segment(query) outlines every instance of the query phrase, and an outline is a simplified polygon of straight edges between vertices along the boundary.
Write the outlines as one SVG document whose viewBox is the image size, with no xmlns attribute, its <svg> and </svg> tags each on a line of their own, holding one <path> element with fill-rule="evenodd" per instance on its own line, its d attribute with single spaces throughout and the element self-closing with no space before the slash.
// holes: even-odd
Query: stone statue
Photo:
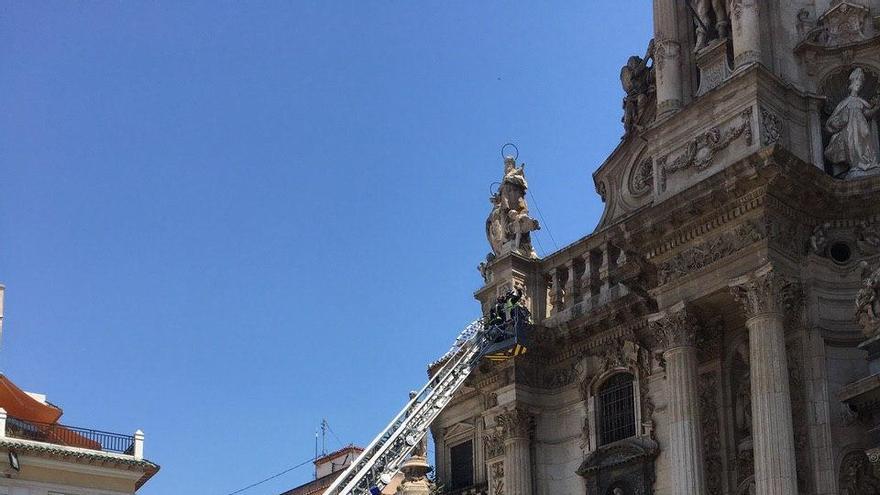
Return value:
<svg viewBox="0 0 880 495">
<path fill-rule="evenodd" d="M 486 221 L 486 235 L 493 253 L 487 259 L 487 264 L 481 267 L 481 273 L 487 271 L 490 259 L 508 252 L 513 252 L 536 259 L 537 255 L 531 243 L 530 232 L 541 229 L 538 222 L 529 216 L 528 206 L 525 197 L 528 186 L 524 172 L 524 166 L 517 167 L 513 157 L 506 157 L 504 176 L 498 191 L 490 197 L 492 209 Z"/>
<path fill-rule="evenodd" d="M 696 14 L 695 23 L 696 36 L 695 51 L 698 51 L 707 46 L 707 42 L 717 38 L 727 38 L 729 33 L 729 19 L 724 0 L 697 0 L 692 4 Z"/>
<path fill-rule="evenodd" d="M 878 96 L 874 96 L 870 103 L 859 96 L 865 79 L 864 71 L 860 68 L 855 68 L 849 76 L 849 86 L 850 94 L 837 105 L 825 125 L 826 131 L 832 135 L 824 154 L 825 158 L 835 165 L 834 175 L 850 178 L 872 175 L 880 173 L 880 157 L 878 157 L 878 139 L 873 123 L 874 116 L 880 106 Z"/>
<path fill-rule="evenodd" d="M 861 261 L 863 282 L 861 288 L 858 292 L 856 298 L 856 319 L 861 326 L 865 336 L 870 338 L 880 333 L 880 292 L 880 267 L 875 268 L 873 271 L 869 268 L 867 262 Z"/>
<path fill-rule="evenodd" d="M 644 58 L 635 55 L 630 57 L 625 65 L 621 68 L 620 77 L 621 84 L 626 94 L 623 100 L 624 115 L 622 119 L 626 135 L 632 131 L 641 116 L 645 111 L 649 94 L 655 91 L 655 84 L 653 67 L 648 67 L 648 62 L 653 60 L 654 54 L 654 42 L 653 38 L 650 42 Z"/>
</svg>

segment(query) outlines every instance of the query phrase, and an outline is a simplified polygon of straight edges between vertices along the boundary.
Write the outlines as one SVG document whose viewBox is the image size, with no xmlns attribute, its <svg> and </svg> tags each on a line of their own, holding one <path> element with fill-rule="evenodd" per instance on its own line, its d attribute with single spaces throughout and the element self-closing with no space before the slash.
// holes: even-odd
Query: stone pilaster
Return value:
<svg viewBox="0 0 880 495">
<path fill-rule="evenodd" d="M 669 448 L 672 470 L 672 493 L 676 495 L 706 494 L 702 435 L 699 408 L 698 373 L 698 362 L 696 348 L 697 321 L 680 302 L 665 312 L 654 315 L 649 319 L 651 328 L 662 348 L 666 366 L 668 388 Z"/>
<path fill-rule="evenodd" d="M 532 482 L 530 448 L 530 439 L 534 424 L 534 419 L 532 415 L 522 409 L 512 408 L 497 416 L 496 421 L 501 426 L 504 437 L 504 486 L 506 495 L 532 495 Z"/>
<path fill-rule="evenodd" d="M 749 336 L 752 414 L 752 436 L 754 444 L 754 464 L 756 495 L 797 495 L 797 485 L 792 416 L 787 360 L 784 337 L 784 312 L 792 294 L 791 283 L 777 273 L 768 265 L 755 272 L 732 281 L 730 285 L 734 297 L 743 304 Z"/>
<path fill-rule="evenodd" d="M 753 62 L 759 62 L 761 58 L 760 23 L 758 0 L 734 0 L 730 2 L 731 15 L 733 26 L 733 36 L 734 68 L 738 69 Z"/>
</svg>

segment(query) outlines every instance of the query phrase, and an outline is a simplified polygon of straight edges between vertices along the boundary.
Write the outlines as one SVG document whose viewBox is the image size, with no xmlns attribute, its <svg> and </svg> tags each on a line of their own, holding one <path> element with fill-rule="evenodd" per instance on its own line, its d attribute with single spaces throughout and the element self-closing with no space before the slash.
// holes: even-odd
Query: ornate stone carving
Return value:
<svg viewBox="0 0 880 495">
<path fill-rule="evenodd" d="M 647 157 L 637 162 L 631 169 L 629 181 L 629 188 L 632 195 L 638 197 L 643 196 L 653 190 L 653 161 L 651 157 Z"/>
<path fill-rule="evenodd" d="M 849 95 L 838 103 L 825 125 L 825 129 L 831 136 L 823 155 L 834 167 L 835 176 L 847 179 L 880 174 L 880 154 L 878 154 L 878 137 L 871 123 L 880 107 L 880 97 L 873 95 L 870 103 L 861 97 L 860 93 L 865 81 L 865 74 L 862 68 L 856 67 L 849 76 Z"/>
<path fill-rule="evenodd" d="M 792 283 L 775 271 L 768 265 L 752 274 L 739 278 L 731 283 L 730 290 L 735 299 L 743 305 L 747 319 L 767 313 L 778 313 L 785 314 L 787 309 L 790 308 L 794 294 Z"/>
<path fill-rule="evenodd" d="M 707 169 L 718 152 L 725 149 L 738 138 L 743 137 L 747 145 L 752 145 L 752 124 L 751 124 L 753 109 L 750 107 L 739 114 L 739 122 L 722 131 L 720 126 L 716 126 L 701 134 L 687 144 L 684 152 L 669 163 L 669 155 L 662 156 L 658 161 L 658 169 L 660 173 L 660 190 L 665 190 L 668 175 L 684 169 L 695 168 L 698 172 Z"/>
<path fill-rule="evenodd" d="M 533 430 L 534 426 L 534 417 L 526 411 L 518 408 L 511 408 L 496 416 L 496 422 L 501 428 L 502 433 L 505 439 L 520 438 L 528 438 Z"/>
<path fill-rule="evenodd" d="M 483 438 L 485 449 L 485 455 L 486 459 L 490 459 L 504 455 L 505 450 L 504 443 L 504 436 L 503 432 L 499 427 L 486 432 Z"/>
<path fill-rule="evenodd" d="M 765 227 L 753 221 L 746 221 L 732 230 L 721 234 L 701 244 L 686 249 L 667 260 L 659 264 L 657 271 L 658 281 L 661 285 L 672 281 L 682 276 L 702 269 L 758 241 L 765 238 Z"/>
<path fill-rule="evenodd" d="M 510 252 L 514 252 L 533 258 L 537 257 L 531 243 L 530 232 L 540 229 L 538 222 L 529 216 L 528 206 L 525 197 L 528 186 L 524 173 L 524 166 L 517 167 L 514 157 L 506 157 L 504 176 L 498 191 L 489 198 L 493 206 L 489 216 L 486 221 L 486 234 L 493 253 L 496 256 Z"/>
<path fill-rule="evenodd" d="M 708 495 L 722 495 L 724 482 L 722 468 L 721 433 L 718 408 L 719 379 L 715 373 L 708 373 L 700 377 L 699 392 L 699 397 L 701 428 L 703 439 L 703 451 L 706 474 L 706 482 Z"/>
<path fill-rule="evenodd" d="M 827 222 L 818 225 L 814 228 L 810 237 L 810 247 L 813 253 L 819 256 L 826 256 L 829 239 L 829 231 L 831 224 Z"/>
<path fill-rule="evenodd" d="M 856 246 L 861 254 L 868 256 L 880 253 L 880 233 L 878 233 L 876 226 L 863 221 L 856 226 Z"/>
<path fill-rule="evenodd" d="M 862 41 L 867 39 L 864 33 L 864 26 L 869 14 L 868 7 L 847 1 L 842 1 L 830 8 L 820 19 L 823 30 L 817 39 L 829 46 L 837 46 Z"/>
<path fill-rule="evenodd" d="M 657 340 L 661 348 L 665 350 L 686 346 L 694 346 L 696 342 L 696 338 L 698 323 L 695 317 L 685 306 L 675 311 L 671 310 L 663 313 L 658 314 L 651 318 L 649 324 L 653 334 Z"/>
<path fill-rule="evenodd" d="M 861 264 L 863 281 L 862 286 L 858 292 L 856 298 L 856 305 L 855 318 L 862 328 L 864 335 L 869 338 L 880 334 L 880 266 L 869 268 L 869 266 L 864 260 Z"/>
<path fill-rule="evenodd" d="M 781 135 L 782 127 L 782 121 L 775 113 L 764 107 L 760 107 L 760 123 L 762 140 L 762 144 L 765 146 L 772 144 L 778 141 Z"/>
<path fill-rule="evenodd" d="M 721 85 L 731 75 L 732 71 L 729 65 L 727 50 L 728 44 L 721 41 L 714 41 L 702 50 L 696 56 L 696 62 L 699 69 L 699 85 L 696 96 L 701 96 Z"/>
<path fill-rule="evenodd" d="M 749 351 L 747 343 L 743 342 L 735 348 L 732 363 L 732 374 L 733 415 L 735 450 L 733 461 L 736 467 L 737 475 L 736 479 L 738 485 L 743 483 L 754 474 L 753 456 L 751 394 Z"/>
<path fill-rule="evenodd" d="M 579 374 L 579 368 L 577 363 L 572 363 L 566 366 L 548 368 L 534 363 L 530 363 L 523 366 L 518 366 L 515 371 L 517 380 L 522 383 L 533 387 L 547 389 L 554 389 L 573 384 Z"/>
<path fill-rule="evenodd" d="M 730 23 L 725 0 L 697 0 L 692 4 L 696 15 L 694 20 L 696 37 L 695 46 L 695 51 L 698 51 L 707 46 L 707 42 L 713 39 L 726 38 L 729 36 L 729 27 Z"/>
<path fill-rule="evenodd" d="M 490 491 L 491 495 L 504 495 L 504 461 L 491 464 L 490 469 L 491 482 Z"/>
<path fill-rule="evenodd" d="M 646 112 L 648 105 L 649 95 L 655 93 L 654 69 L 648 66 L 648 62 L 654 58 L 654 42 L 652 39 L 643 58 L 635 55 L 630 57 L 625 65 L 621 68 L 620 77 L 621 84 L 626 95 L 623 100 L 624 115 L 622 119 L 626 135 L 638 127 L 641 118 Z"/>
<path fill-rule="evenodd" d="M 857 451 L 847 454 L 840 463 L 839 485 L 841 489 L 841 495 L 880 495 L 880 479 L 877 478 L 872 470 L 867 456 L 864 451 Z"/>
</svg>

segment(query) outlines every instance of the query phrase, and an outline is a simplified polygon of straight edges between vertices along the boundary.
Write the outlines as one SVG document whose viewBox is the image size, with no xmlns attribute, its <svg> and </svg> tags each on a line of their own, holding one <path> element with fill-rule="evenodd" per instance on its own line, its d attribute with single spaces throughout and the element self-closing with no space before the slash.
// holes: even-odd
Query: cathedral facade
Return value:
<svg viewBox="0 0 880 495">
<path fill-rule="evenodd" d="M 437 481 L 446 493 L 506 495 L 742 495 L 880 495 L 880 343 L 880 142 L 876 117 L 880 106 L 880 0 L 654 0 L 654 37 L 643 55 L 631 56 L 622 69 L 624 139 L 592 175 L 605 209 L 596 231 L 540 259 L 531 247 L 530 233 L 541 227 L 529 214 L 525 169 L 509 156 L 485 226 L 491 252 L 479 267 L 485 283 L 475 294 L 487 314 L 498 296 L 520 288 L 534 324 L 526 354 L 506 361 L 483 362 L 432 426 Z"/>
</svg>

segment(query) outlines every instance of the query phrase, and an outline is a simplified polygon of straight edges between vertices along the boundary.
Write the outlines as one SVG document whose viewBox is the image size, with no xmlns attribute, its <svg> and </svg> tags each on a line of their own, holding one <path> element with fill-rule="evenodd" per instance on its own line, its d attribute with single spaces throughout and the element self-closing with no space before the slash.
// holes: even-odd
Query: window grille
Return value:
<svg viewBox="0 0 880 495">
<path fill-rule="evenodd" d="M 624 373 L 611 376 L 601 387 L 598 394 L 599 412 L 599 433 L 600 445 L 604 445 L 624 439 L 635 435 L 635 413 L 633 391 L 633 375 Z"/>
<path fill-rule="evenodd" d="M 455 489 L 469 487 L 473 485 L 473 476 L 474 472 L 473 465 L 473 442 L 469 440 L 460 444 L 454 446 L 450 448 L 451 468 L 451 489 Z"/>
</svg>

